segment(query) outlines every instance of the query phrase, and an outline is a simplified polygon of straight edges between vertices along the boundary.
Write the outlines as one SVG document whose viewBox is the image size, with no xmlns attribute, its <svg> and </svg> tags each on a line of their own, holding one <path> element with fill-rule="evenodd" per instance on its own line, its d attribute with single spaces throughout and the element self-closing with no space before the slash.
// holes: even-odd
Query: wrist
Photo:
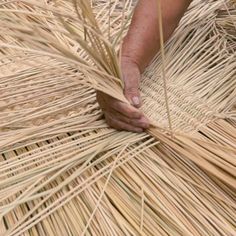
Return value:
<svg viewBox="0 0 236 236">
<path fill-rule="evenodd" d="M 137 60 L 135 60 L 135 58 L 129 55 L 123 54 L 121 56 L 121 64 L 122 68 L 124 66 L 134 67 L 137 68 L 141 75 L 141 71 L 140 62 L 139 64 Z"/>
<path fill-rule="evenodd" d="M 121 53 L 121 60 L 126 61 L 124 62 L 129 63 L 137 66 L 141 74 L 144 71 L 149 62 L 149 51 L 147 54 L 147 49 L 145 52 L 145 46 L 140 42 L 132 42 L 132 40 L 129 40 L 129 33 L 128 33 L 123 42 Z"/>
</svg>

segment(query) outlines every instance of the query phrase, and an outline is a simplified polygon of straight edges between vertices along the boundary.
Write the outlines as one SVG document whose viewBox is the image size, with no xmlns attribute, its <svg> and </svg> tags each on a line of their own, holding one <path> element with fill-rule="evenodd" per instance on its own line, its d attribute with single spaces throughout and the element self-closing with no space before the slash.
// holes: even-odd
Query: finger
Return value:
<svg viewBox="0 0 236 236">
<path fill-rule="evenodd" d="M 128 123 L 128 119 L 133 119 L 137 120 L 138 119 L 143 119 L 139 122 L 142 123 L 146 123 L 146 125 L 142 125 L 145 127 L 147 126 L 147 119 L 145 119 L 143 113 L 139 110 L 132 106 L 119 101 L 106 94 L 99 92 L 97 92 L 97 99 L 103 111 L 112 114 L 114 114 L 114 116 L 124 116 L 124 119 L 121 121 Z M 134 122 L 132 123 L 136 123 L 138 122 Z"/>
<path fill-rule="evenodd" d="M 120 113 L 129 118 L 134 119 L 139 119 L 143 117 L 143 113 L 141 111 L 134 107 L 128 104 L 126 104 L 122 102 L 116 100 L 115 102 L 114 100 L 113 107 L 112 105 L 111 109 L 115 110 L 115 111 Z"/>
<path fill-rule="evenodd" d="M 105 115 L 106 119 L 106 121 L 110 127 L 115 128 L 117 130 L 122 130 L 134 132 L 140 133 L 143 132 L 143 129 L 139 127 L 133 126 L 130 124 L 128 124 L 119 120 L 115 119 L 115 118 L 108 115 Z"/>
<path fill-rule="evenodd" d="M 120 101 L 104 93 L 98 91 L 97 94 L 97 100 L 102 110 L 107 112 L 114 113 L 115 111 L 126 114 L 128 117 L 133 118 L 140 118 L 141 116 L 141 112 L 138 110 L 137 110 L 131 106 Z"/>
<path fill-rule="evenodd" d="M 135 67 L 131 69 L 133 70 L 129 70 L 129 68 L 123 70 L 123 78 L 125 87 L 124 88 L 124 94 L 131 104 L 132 105 L 138 108 L 141 106 L 141 100 L 140 96 L 139 87 L 140 73 L 138 67 Z"/>
<path fill-rule="evenodd" d="M 113 110 L 110 114 L 111 117 L 115 119 L 123 122 L 130 125 L 141 128 L 146 129 L 149 127 L 149 122 L 147 118 L 143 116 L 139 119 L 136 119 L 130 118 L 118 112 Z"/>
</svg>

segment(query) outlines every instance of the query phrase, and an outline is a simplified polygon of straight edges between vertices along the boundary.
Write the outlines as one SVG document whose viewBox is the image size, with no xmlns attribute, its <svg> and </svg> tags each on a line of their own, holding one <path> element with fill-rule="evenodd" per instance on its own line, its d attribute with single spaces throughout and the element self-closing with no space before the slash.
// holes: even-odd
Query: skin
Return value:
<svg viewBox="0 0 236 236">
<path fill-rule="evenodd" d="M 141 74 L 159 50 L 160 48 L 160 41 L 157 8 L 157 0 L 139 0 L 135 10 L 129 30 L 123 42 L 121 56 L 121 69 L 125 86 L 124 94 L 130 103 L 130 106 L 113 98 L 101 92 L 97 92 L 97 100 L 103 112 L 108 125 L 118 130 L 125 130 L 135 132 L 142 132 L 149 127 L 149 121 L 139 109 L 142 103 L 140 98 L 139 85 Z M 189 5 L 191 0 L 161 0 L 162 10 L 164 36 L 164 40 L 168 39 L 174 31 Z"/>
</svg>

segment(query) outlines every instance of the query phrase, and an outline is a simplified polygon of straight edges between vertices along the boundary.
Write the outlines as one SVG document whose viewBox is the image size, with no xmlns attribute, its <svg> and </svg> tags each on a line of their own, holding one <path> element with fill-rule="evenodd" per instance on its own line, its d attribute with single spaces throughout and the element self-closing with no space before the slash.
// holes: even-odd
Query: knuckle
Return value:
<svg viewBox="0 0 236 236">
<path fill-rule="evenodd" d="M 107 116 L 106 119 L 107 124 L 111 127 L 115 129 L 119 130 L 120 128 L 117 121 L 113 118 L 109 116 Z"/>
<path fill-rule="evenodd" d="M 138 92 L 138 88 L 136 87 L 126 87 L 125 89 L 125 93 L 131 95 L 136 95 L 140 92 Z"/>
<path fill-rule="evenodd" d="M 128 105 L 126 105 L 122 107 L 123 113 L 130 115 L 132 112 L 132 110 L 130 106 Z"/>
<path fill-rule="evenodd" d="M 134 122 L 129 118 L 124 117 L 124 122 L 128 124 L 132 124 Z"/>
<path fill-rule="evenodd" d="M 121 102 L 116 102 L 118 103 L 115 103 L 113 107 L 114 107 L 114 109 L 122 114 L 126 114 L 127 112 L 127 105 Z"/>
<path fill-rule="evenodd" d="M 112 123 L 110 118 L 106 115 L 105 114 L 105 119 L 107 124 L 110 126 L 111 126 L 111 122 Z"/>
<path fill-rule="evenodd" d="M 130 119 L 130 125 L 134 126 L 138 126 L 138 124 L 136 120 L 134 119 Z"/>
<path fill-rule="evenodd" d="M 130 116 L 132 117 L 136 117 L 140 114 L 138 112 L 134 111 L 129 111 Z"/>
<path fill-rule="evenodd" d="M 116 110 L 122 110 L 122 105 L 118 102 L 113 102 L 112 107 Z"/>
<path fill-rule="evenodd" d="M 129 114 L 129 117 L 133 119 L 137 119 L 141 117 L 141 113 L 137 111 L 131 111 L 131 110 L 126 114 Z"/>
<path fill-rule="evenodd" d="M 112 124 L 112 118 L 109 113 L 106 112 L 105 114 L 105 118 L 106 122 L 110 124 L 111 122 Z"/>
</svg>

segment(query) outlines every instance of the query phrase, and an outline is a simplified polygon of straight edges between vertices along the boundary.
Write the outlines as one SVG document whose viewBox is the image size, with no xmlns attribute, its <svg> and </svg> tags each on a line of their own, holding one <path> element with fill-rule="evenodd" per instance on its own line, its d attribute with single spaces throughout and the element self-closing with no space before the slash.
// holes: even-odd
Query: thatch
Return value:
<svg viewBox="0 0 236 236">
<path fill-rule="evenodd" d="M 118 53 L 132 13 L 133 5 L 132 1 L 47 1 L 23 1 L 1 1 L 0 6 L 0 50 L 1 54 L 0 63 L 0 110 L 0 151 L 0 235 L 8 236 L 25 235 L 171 235 L 215 235 L 236 235 L 236 87 L 236 9 L 235 2 L 231 0 L 203 1 L 195 0 L 182 20 L 178 28 L 165 47 L 165 68 L 168 102 L 172 127 L 169 131 L 165 92 L 162 77 L 162 58 L 158 54 L 143 76 L 140 87 L 143 99 L 142 109 L 152 122 L 152 127 L 145 133 L 140 134 L 116 131 L 108 127 L 96 101 L 95 88 L 127 103 L 122 93 L 122 85 Z"/>
</svg>

